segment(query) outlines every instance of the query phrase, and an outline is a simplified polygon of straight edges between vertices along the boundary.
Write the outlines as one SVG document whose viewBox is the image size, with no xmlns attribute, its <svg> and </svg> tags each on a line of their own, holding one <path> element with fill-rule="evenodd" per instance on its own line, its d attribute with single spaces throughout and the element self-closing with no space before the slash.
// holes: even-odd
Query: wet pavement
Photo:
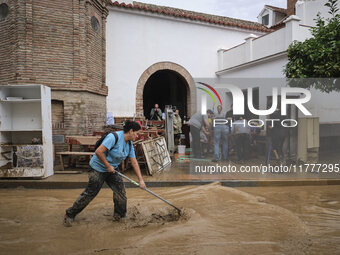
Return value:
<svg viewBox="0 0 340 255">
<path fill-rule="evenodd" d="M 66 228 L 61 224 L 65 209 L 70 206 L 82 191 L 81 189 L 50 190 L 20 189 L 0 189 L 0 254 L 175 254 L 338 254 L 340 250 L 340 186 L 278 187 L 231 188 L 222 186 L 218 183 L 208 185 L 158 188 L 151 189 L 184 210 L 183 215 L 179 218 L 169 206 L 140 189 L 127 189 L 129 221 L 123 222 L 112 222 L 113 207 L 111 190 L 103 189 L 84 211 L 79 214 L 71 228 Z"/>
<path fill-rule="evenodd" d="M 87 169 L 68 169 L 80 171 L 80 174 L 56 174 L 43 180 L 23 179 L 0 179 L 0 254 L 163 254 L 340 254 L 340 180 L 337 173 L 327 174 L 307 172 L 290 174 L 286 173 L 246 174 L 237 173 L 197 174 L 190 171 L 190 161 L 175 159 L 171 166 L 149 177 L 143 169 L 143 176 L 149 188 L 184 210 L 181 217 L 170 207 L 141 189 L 127 189 L 129 221 L 123 222 L 112 222 L 113 207 L 111 190 L 106 188 L 101 190 L 98 195 L 83 212 L 79 214 L 71 228 L 65 228 L 62 224 L 65 209 L 69 207 L 84 189 L 88 181 Z M 340 154 L 337 152 L 320 158 L 320 163 L 331 164 L 339 163 Z M 217 164 L 230 164 L 239 168 L 246 165 L 261 165 L 261 159 L 252 159 L 243 165 L 232 162 L 220 162 Z M 198 164 L 213 165 L 209 160 L 196 160 Z M 132 171 L 123 172 L 132 179 L 137 179 Z M 126 182 L 125 186 L 134 187 Z"/>
<path fill-rule="evenodd" d="M 266 203 L 279 206 L 293 213 L 305 224 L 308 229 L 308 234 L 311 241 L 310 246 L 308 249 L 308 254 L 340 254 L 340 186 L 326 187 L 328 186 L 319 187 L 315 187 L 288 187 L 282 188 L 278 187 L 256 188 L 240 188 L 239 190 L 244 191 L 253 195 L 264 197 Z"/>
</svg>

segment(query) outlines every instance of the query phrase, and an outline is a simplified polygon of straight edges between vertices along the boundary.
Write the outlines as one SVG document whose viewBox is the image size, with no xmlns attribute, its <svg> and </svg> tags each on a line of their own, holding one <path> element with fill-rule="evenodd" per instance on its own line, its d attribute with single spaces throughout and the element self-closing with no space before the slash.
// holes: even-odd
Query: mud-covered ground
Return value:
<svg viewBox="0 0 340 255">
<path fill-rule="evenodd" d="M 82 190 L 30 190 L 26 189 L 0 190 L 0 254 L 338 254 L 340 250 L 340 186 L 251 188 L 232 189 L 215 184 L 201 186 L 191 186 L 171 188 L 156 188 L 152 190 L 183 209 L 181 217 L 169 206 L 140 189 L 127 189 L 129 218 L 128 222 L 112 222 L 112 192 L 108 189 L 102 189 L 98 195 L 84 211 L 78 215 L 72 227 L 68 228 L 61 225 L 65 209 L 71 205 Z"/>
</svg>

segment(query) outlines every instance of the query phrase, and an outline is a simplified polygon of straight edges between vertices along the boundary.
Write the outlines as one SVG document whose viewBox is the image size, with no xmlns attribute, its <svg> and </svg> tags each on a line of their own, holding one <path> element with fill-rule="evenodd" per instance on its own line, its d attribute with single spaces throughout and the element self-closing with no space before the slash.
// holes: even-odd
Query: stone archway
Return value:
<svg viewBox="0 0 340 255">
<path fill-rule="evenodd" d="M 183 67 L 177 64 L 170 62 L 160 62 L 152 65 L 147 69 L 142 74 L 138 81 L 136 93 L 136 109 L 137 117 L 141 113 L 143 113 L 143 95 L 144 87 L 146 83 L 151 76 L 158 71 L 165 70 L 170 70 L 177 73 L 179 75 L 186 81 L 188 90 L 187 97 L 187 101 L 188 119 L 196 112 L 196 88 L 195 83 L 192 77 L 188 71 Z"/>
</svg>

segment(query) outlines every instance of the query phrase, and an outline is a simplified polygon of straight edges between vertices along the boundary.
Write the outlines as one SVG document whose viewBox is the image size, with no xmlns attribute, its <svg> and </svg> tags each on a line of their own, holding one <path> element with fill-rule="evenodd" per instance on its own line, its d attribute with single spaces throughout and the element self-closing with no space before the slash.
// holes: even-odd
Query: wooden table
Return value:
<svg viewBox="0 0 340 255">
<path fill-rule="evenodd" d="M 72 151 L 72 145 L 82 145 L 90 147 L 90 146 L 94 146 L 96 142 L 100 139 L 101 136 L 66 136 L 66 142 L 68 145 L 68 151 Z"/>
<path fill-rule="evenodd" d="M 99 140 L 101 136 L 66 136 L 66 142 L 68 145 L 68 151 L 60 152 L 55 153 L 60 156 L 61 165 L 63 170 L 64 170 L 63 156 L 69 156 L 68 165 L 69 167 L 71 164 L 72 156 L 87 156 L 92 157 L 94 153 L 93 150 L 95 143 Z M 77 145 L 86 146 L 86 151 L 72 151 L 72 145 Z"/>
</svg>

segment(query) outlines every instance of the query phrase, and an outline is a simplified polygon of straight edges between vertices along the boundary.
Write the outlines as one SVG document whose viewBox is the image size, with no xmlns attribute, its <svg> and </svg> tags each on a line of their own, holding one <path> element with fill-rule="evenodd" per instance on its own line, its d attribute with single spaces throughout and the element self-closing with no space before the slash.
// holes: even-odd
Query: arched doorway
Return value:
<svg viewBox="0 0 340 255">
<path fill-rule="evenodd" d="M 180 112 L 181 117 L 187 117 L 187 95 L 188 85 L 184 79 L 177 73 L 171 70 L 159 70 L 150 76 L 146 83 L 144 87 L 143 96 L 143 105 L 144 115 L 147 119 L 151 119 L 149 115 L 151 110 L 154 106 L 156 102 L 162 111 L 164 111 L 166 105 L 171 105 L 176 107 Z"/>
<path fill-rule="evenodd" d="M 196 110 L 196 87 L 193 78 L 187 70 L 181 66 L 177 64 L 169 62 L 161 62 L 154 64 L 144 71 L 139 80 L 137 85 L 136 98 L 136 110 L 137 116 L 143 115 L 148 119 L 151 108 L 157 103 L 158 103 L 163 112 L 165 105 L 174 105 L 180 109 L 181 118 L 185 115 L 189 119 Z"/>
</svg>

